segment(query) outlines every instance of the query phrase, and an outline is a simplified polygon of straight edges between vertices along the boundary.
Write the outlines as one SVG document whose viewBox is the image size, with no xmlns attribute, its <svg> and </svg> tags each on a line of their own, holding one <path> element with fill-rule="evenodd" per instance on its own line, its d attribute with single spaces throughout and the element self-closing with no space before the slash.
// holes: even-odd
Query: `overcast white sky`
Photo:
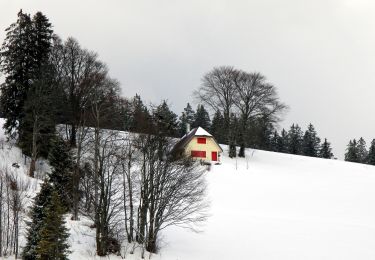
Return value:
<svg viewBox="0 0 375 260">
<path fill-rule="evenodd" d="M 192 91 L 199 87 L 201 76 L 215 66 L 231 65 L 244 70 L 261 72 L 277 87 L 281 100 L 291 107 L 281 126 L 288 127 L 295 121 L 305 129 L 309 121 L 314 124 L 322 138 L 327 137 L 333 146 L 335 155 L 342 159 L 349 139 L 363 136 L 368 144 L 375 136 L 375 123 L 372 115 L 375 109 L 375 1 L 367 0 L 223 0 L 206 1 L 202 0 L 179 1 L 175 0 L 108 0 L 104 1 L 86 0 L 43 1 L 39 0 L 0 0 L 0 42 L 4 40 L 4 29 L 16 19 L 16 14 L 20 8 L 29 13 L 41 11 L 47 15 L 54 26 L 54 31 L 63 38 L 73 36 L 85 47 L 99 53 L 101 59 L 109 65 L 111 75 L 122 83 L 123 95 L 132 96 L 137 92 L 148 102 L 158 102 L 162 99 L 168 99 L 176 112 L 180 112 L 187 102 L 192 102 Z"/>
</svg>

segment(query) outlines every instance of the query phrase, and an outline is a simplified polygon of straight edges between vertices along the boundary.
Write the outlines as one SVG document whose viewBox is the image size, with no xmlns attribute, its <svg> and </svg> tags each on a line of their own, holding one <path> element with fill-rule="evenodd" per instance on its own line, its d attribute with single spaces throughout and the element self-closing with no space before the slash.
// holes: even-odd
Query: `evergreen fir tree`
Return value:
<svg viewBox="0 0 375 260">
<path fill-rule="evenodd" d="M 50 204 L 46 207 L 45 212 L 45 217 L 41 228 L 38 234 L 40 239 L 38 243 L 36 251 L 37 255 L 37 259 L 43 259 L 47 260 L 51 259 L 62 260 L 68 259 L 67 255 L 70 253 L 68 244 L 67 240 L 69 236 L 68 230 L 65 226 L 65 221 L 63 217 L 64 210 L 61 204 L 60 199 L 58 193 L 54 191 L 51 198 Z"/>
<path fill-rule="evenodd" d="M 211 133 L 219 143 L 223 144 L 227 144 L 226 136 L 225 134 L 226 132 L 224 126 L 224 118 L 218 109 L 214 115 L 211 126 L 210 131 Z"/>
<path fill-rule="evenodd" d="M 360 162 L 358 150 L 358 145 L 356 139 L 354 139 L 352 140 L 354 141 L 350 140 L 348 145 L 347 147 L 347 151 L 345 155 L 345 161 L 354 162 Z"/>
<path fill-rule="evenodd" d="M 317 157 L 319 152 L 320 146 L 320 138 L 318 137 L 316 132 L 314 126 L 310 123 L 307 130 L 306 129 L 305 133 L 303 137 L 302 150 L 303 155 L 313 157 Z"/>
<path fill-rule="evenodd" d="M 365 140 L 361 137 L 358 142 L 357 148 L 358 152 L 358 158 L 360 163 L 366 163 L 368 155 L 368 150 L 367 152 L 366 144 Z"/>
<path fill-rule="evenodd" d="M 236 147 L 237 140 L 238 138 L 237 133 L 238 125 L 238 121 L 237 117 L 233 114 L 231 114 L 230 119 L 230 129 L 229 134 L 230 132 L 229 139 L 229 157 L 232 158 L 233 158 L 237 156 Z"/>
<path fill-rule="evenodd" d="M 322 158 L 331 159 L 333 156 L 332 150 L 330 146 L 330 144 L 327 140 L 326 137 L 322 145 L 320 150 L 319 155 Z"/>
<path fill-rule="evenodd" d="M 166 101 L 165 100 L 153 111 L 154 123 L 156 124 L 156 128 L 159 132 L 158 133 L 159 135 L 164 136 L 176 137 L 177 135 L 178 126 L 177 119 L 177 115 L 171 110 L 170 109 Z"/>
<path fill-rule="evenodd" d="M 210 129 L 211 123 L 210 118 L 208 113 L 205 109 L 203 105 L 198 105 L 194 120 L 193 124 L 192 122 L 192 128 L 201 127 L 207 130 Z"/>
<path fill-rule="evenodd" d="M 300 128 L 297 123 L 296 125 L 293 124 L 290 129 L 288 133 L 288 152 L 291 154 L 296 154 L 298 155 L 302 153 L 302 140 L 303 140 L 301 128 Z"/>
<path fill-rule="evenodd" d="M 35 46 L 34 58 L 36 70 L 36 76 L 39 77 L 41 70 L 45 65 L 48 61 L 49 56 L 52 43 L 52 35 L 53 33 L 52 26 L 47 17 L 41 12 L 37 12 L 33 17 L 32 22 L 33 28 L 32 39 Z"/>
<path fill-rule="evenodd" d="M 288 151 L 288 134 L 286 130 L 284 129 L 282 129 L 279 139 L 277 144 L 278 152 L 287 153 Z"/>
<path fill-rule="evenodd" d="M 269 122 L 266 118 L 262 118 L 261 120 L 260 118 L 260 134 L 259 139 L 260 137 L 260 143 L 259 148 L 265 150 L 272 150 L 272 136 L 274 131 L 274 127 L 272 123 Z"/>
<path fill-rule="evenodd" d="M 37 246 L 40 240 L 40 231 L 42 227 L 44 220 L 46 216 L 46 212 L 45 210 L 50 203 L 53 190 L 53 187 L 45 180 L 41 187 L 40 191 L 34 199 L 34 203 L 31 209 L 30 214 L 30 221 L 26 223 L 28 227 L 26 237 L 26 244 L 24 248 L 23 247 L 22 259 L 27 260 L 33 260 L 37 259 Z"/>
<path fill-rule="evenodd" d="M 367 158 L 367 163 L 371 165 L 375 165 L 375 139 L 373 139 L 370 146 L 369 151 Z"/>
<path fill-rule="evenodd" d="M 275 152 L 279 152 L 279 149 L 278 144 L 280 140 L 280 137 L 277 131 L 278 130 L 275 130 L 271 138 L 271 145 L 270 150 Z"/>
<path fill-rule="evenodd" d="M 52 171 L 49 175 L 49 181 L 57 192 L 65 209 L 69 209 L 71 206 L 73 189 L 72 191 L 73 161 L 72 154 L 69 148 L 69 145 L 65 143 L 63 139 L 58 136 L 56 136 L 52 141 L 51 149 L 48 157 L 50 164 L 52 167 Z"/>
<path fill-rule="evenodd" d="M 28 93 L 35 83 L 41 78 L 43 67 L 47 64 L 52 40 L 52 27 L 47 18 L 43 14 L 39 12 L 31 19 L 29 14 L 24 14 L 21 10 L 18 14 L 17 22 L 12 24 L 7 30 L 7 35 L 3 43 L 0 53 L 0 71 L 6 75 L 5 82 L 1 87 L 1 94 L 0 101 L 4 115 L 6 119 L 5 127 L 9 135 L 18 134 L 18 138 L 21 143 L 29 139 L 25 135 L 30 127 L 25 124 L 24 119 L 26 112 L 24 108 Z"/>
<path fill-rule="evenodd" d="M 23 153 L 29 156 L 32 156 L 32 152 L 33 138 L 36 138 L 38 158 L 40 156 L 46 158 L 50 149 L 51 140 L 55 134 L 55 127 L 56 123 L 55 116 L 56 111 L 52 96 L 54 92 L 53 85 L 54 87 L 54 80 L 50 67 L 46 66 L 41 73 L 40 78 L 35 80 L 33 84 L 27 93 L 27 97 L 23 108 L 24 114 L 23 120 L 20 122 L 18 146 L 22 149 Z M 34 133 L 34 127 L 35 129 L 35 136 Z"/>
<path fill-rule="evenodd" d="M 1 102 L 3 113 L 6 119 L 4 127 L 7 131 L 8 134 L 13 134 L 14 130 L 18 131 L 18 125 L 23 116 L 23 108 L 27 93 L 35 76 L 34 56 L 32 22 L 30 15 L 23 13 L 21 9 L 16 22 L 10 25 L 10 27 L 6 29 L 7 34 L 0 51 L 0 71 L 6 76 L 5 81 L 1 86 Z"/>
<path fill-rule="evenodd" d="M 179 119 L 179 136 L 181 137 L 187 133 L 187 125 L 188 123 L 191 128 L 193 124 L 195 119 L 195 113 L 190 104 L 188 102 L 186 107 L 185 107 L 183 112 Z"/>
<path fill-rule="evenodd" d="M 132 100 L 130 105 L 132 110 L 131 115 L 132 113 L 131 118 L 129 124 L 129 130 L 133 132 L 140 133 L 149 133 L 151 130 L 150 115 L 140 96 L 137 93 L 136 95 Z"/>
</svg>

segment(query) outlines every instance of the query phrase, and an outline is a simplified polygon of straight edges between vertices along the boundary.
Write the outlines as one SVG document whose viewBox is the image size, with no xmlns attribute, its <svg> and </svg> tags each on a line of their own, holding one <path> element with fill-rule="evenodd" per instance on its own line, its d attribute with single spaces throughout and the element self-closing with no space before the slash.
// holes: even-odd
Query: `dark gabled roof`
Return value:
<svg viewBox="0 0 375 260">
<path fill-rule="evenodd" d="M 172 153 L 176 153 L 183 150 L 186 146 L 194 137 L 198 136 L 202 136 L 209 137 L 213 138 L 216 143 L 220 149 L 222 151 L 223 151 L 222 149 L 215 139 L 215 138 L 202 128 L 201 127 L 197 127 L 197 128 L 192 129 L 189 133 L 185 135 L 176 143 L 171 151 Z M 200 133 L 204 133 L 205 134 L 200 134 Z M 198 131 L 198 135 L 197 133 Z"/>
</svg>

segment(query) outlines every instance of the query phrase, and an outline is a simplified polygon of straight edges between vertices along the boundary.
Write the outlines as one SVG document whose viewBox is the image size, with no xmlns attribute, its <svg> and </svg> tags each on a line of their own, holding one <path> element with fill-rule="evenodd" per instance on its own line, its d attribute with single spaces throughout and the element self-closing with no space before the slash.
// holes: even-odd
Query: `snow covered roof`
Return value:
<svg viewBox="0 0 375 260">
<path fill-rule="evenodd" d="M 206 130 L 201 127 L 199 127 L 194 129 L 191 131 L 191 132 L 195 130 L 195 134 L 193 135 L 198 136 L 209 136 L 211 137 L 212 135 L 206 131 Z"/>
<path fill-rule="evenodd" d="M 188 143 L 196 136 L 201 136 L 212 137 L 215 142 L 216 142 L 218 146 L 222 151 L 222 149 L 220 146 L 213 137 L 213 136 L 204 129 L 202 127 L 198 127 L 193 129 L 192 130 L 181 138 L 175 145 L 172 150 L 172 153 L 179 151 L 185 148 Z"/>
</svg>

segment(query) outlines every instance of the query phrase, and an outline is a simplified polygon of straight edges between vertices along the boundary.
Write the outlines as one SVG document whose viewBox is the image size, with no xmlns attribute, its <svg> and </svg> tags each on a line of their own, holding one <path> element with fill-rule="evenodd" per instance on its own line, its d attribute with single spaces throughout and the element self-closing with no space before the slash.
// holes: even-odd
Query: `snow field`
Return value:
<svg viewBox="0 0 375 260">
<path fill-rule="evenodd" d="M 375 171 L 375 167 L 352 163 L 259 151 L 247 151 L 247 159 L 238 159 L 236 168 L 236 161 L 223 156 L 221 165 L 214 165 L 208 175 L 209 191 L 211 202 L 211 216 L 203 232 L 199 234 L 190 233 L 173 228 L 163 232 L 168 243 L 162 253 L 164 259 L 262 259 L 266 260 L 277 259 L 375 259 Z"/>
<path fill-rule="evenodd" d="M 311 260 L 324 259 L 331 260 L 347 260 L 351 259 L 370 260 L 375 259 L 375 167 L 347 162 L 304 157 L 249 149 L 245 159 L 231 159 L 227 157 L 227 147 L 223 146 L 224 152 L 221 165 L 213 165 L 207 175 L 209 200 L 211 200 L 210 217 L 199 233 L 176 227 L 170 227 L 162 232 L 161 250 L 158 255 L 152 255 L 151 259 L 174 260 L 218 260 L 241 259 L 264 260 Z M 68 259 L 101 259 L 95 256 L 95 232 L 90 227 L 91 221 L 83 217 L 77 222 L 71 221 L 68 215 L 66 219 L 71 235 L 69 239 L 72 252 Z M 2 149 L 1 142 L 5 138 L 2 128 L 0 134 L 0 169 L 7 169 L 23 180 L 30 181 L 30 193 L 35 194 L 38 188 L 38 181 L 27 177 L 28 165 L 23 164 L 23 158 L 18 148 L 6 142 Z M 134 254 L 125 256 L 129 260 L 141 259 L 139 249 Z M 122 259 L 120 257 L 111 255 L 102 259 Z M 21 166 L 17 169 L 11 166 L 15 161 Z M 44 165 L 42 171 L 47 169 L 49 165 Z M 0 126 L 4 122 L 0 118 Z"/>
</svg>

